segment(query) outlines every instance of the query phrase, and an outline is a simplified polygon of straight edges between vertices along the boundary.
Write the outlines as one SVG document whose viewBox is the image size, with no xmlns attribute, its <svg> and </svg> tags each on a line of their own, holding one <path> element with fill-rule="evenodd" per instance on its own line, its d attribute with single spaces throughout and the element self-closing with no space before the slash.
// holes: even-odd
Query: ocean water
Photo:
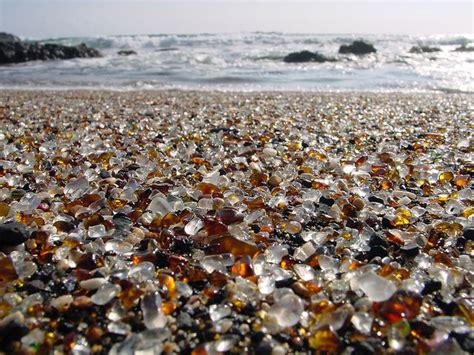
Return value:
<svg viewBox="0 0 474 355">
<path fill-rule="evenodd" d="M 357 91 L 431 91 L 474 92 L 474 52 L 453 52 L 460 45 L 474 45 L 474 35 L 409 36 L 405 35 L 339 35 L 268 33 L 253 32 L 236 34 L 205 34 L 173 35 L 168 34 L 74 38 L 60 38 L 40 39 L 44 42 L 74 45 L 82 42 L 101 51 L 102 58 L 27 63 L 0 67 L 0 88 L 81 88 L 126 90 L 143 89 L 186 89 L 251 91 L 256 90 Z M 306 49 L 336 58 L 337 62 L 290 64 L 282 61 L 285 54 Z M 357 39 L 362 39 L 373 44 L 378 53 L 360 57 L 337 54 L 340 44 L 348 44 Z M 440 47 L 441 52 L 410 55 L 409 50 L 413 45 L 426 45 Z M 121 50 L 135 50 L 137 55 L 121 56 L 116 53 Z"/>
</svg>

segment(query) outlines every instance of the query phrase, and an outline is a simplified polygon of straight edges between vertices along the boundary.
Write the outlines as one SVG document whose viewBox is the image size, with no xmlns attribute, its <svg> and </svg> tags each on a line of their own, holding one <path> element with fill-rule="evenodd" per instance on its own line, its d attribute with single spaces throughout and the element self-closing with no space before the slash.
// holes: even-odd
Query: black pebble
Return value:
<svg viewBox="0 0 474 355">
<path fill-rule="evenodd" d="M 383 217 L 382 220 L 382 226 L 383 228 L 392 229 L 393 227 L 391 223 L 390 224 L 390 220 L 385 217 Z"/>
<path fill-rule="evenodd" d="M 122 228 L 122 229 L 128 226 L 133 223 L 129 217 L 122 213 L 118 213 L 114 215 L 112 220 L 115 227 L 119 229 Z"/>
<path fill-rule="evenodd" d="M 358 342 L 353 345 L 354 349 L 352 350 L 351 355 L 364 355 L 373 354 L 375 353 L 375 349 L 374 348 L 370 343 L 365 341 L 360 341 L 362 342 Z"/>
<path fill-rule="evenodd" d="M 129 165 L 125 168 L 129 171 L 131 171 L 138 170 L 140 167 L 140 165 L 136 164 L 137 163 L 133 163 Z"/>
<path fill-rule="evenodd" d="M 465 243 L 467 242 L 466 238 L 465 238 L 461 236 L 462 237 L 459 237 L 456 241 L 456 247 L 461 251 L 465 250 L 464 249 Z"/>
<path fill-rule="evenodd" d="M 288 287 L 292 285 L 295 281 L 293 278 L 287 278 L 289 279 L 285 279 L 277 281 L 276 282 L 275 284 L 276 288 Z"/>
<path fill-rule="evenodd" d="M 451 302 L 447 303 L 443 301 L 443 300 L 439 294 L 435 294 L 434 298 L 433 299 L 435 303 L 445 314 L 446 315 L 450 316 L 454 314 L 453 313 L 457 308 L 457 306 L 455 302 Z"/>
<path fill-rule="evenodd" d="M 8 247 L 19 245 L 23 243 L 29 239 L 30 234 L 24 225 L 20 223 L 16 222 L 8 222 L 0 225 L 0 247 Z"/>
<path fill-rule="evenodd" d="M 256 350 L 256 354 L 265 355 L 271 355 L 272 353 L 273 347 L 271 343 L 267 341 L 262 341 L 258 346 Z"/>
<path fill-rule="evenodd" d="M 368 198 L 369 203 L 370 202 L 378 203 L 383 204 L 384 204 L 384 200 L 376 196 L 373 195 Z"/>
<path fill-rule="evenodd" d="M 464 229 L 463 233 L 463 237 L 467 240 L 474 240 L 474 229 L 473 227 L 469 227 L 465 229 Z"/>
<path fill-rule="evenodd" d="M 419 249 L 418 247 L 414 247 L 412 248 L 406 249 L 402 248 L 400 249 L 400 253 L 404 256 L 410 258 L 417 256 L 419 253 Z"/>
<path fill-rule="evenodd" d="M 474 351 L 474 335 L 467 333 L 459 334 L 461 333 L 452 333 L 453 336 L 457 341 L 463 350 L 473 355 Z"/>
<path fill-rule="evenodd" d="M 369 246 L 373 247 L 374 246 L 381 246 L 387 248 L 389 245 L 387 241 L 382 237 L 378 235 L 374 234 L 372 234 L 369 240 Z"/>
<path fill-rule="evenodd" d="M 103 179 L 105 179 L 111 177 L 111 176 L 110 172 L 106 170 L 102 170 L 99 174 L 99 176 Z"/>
<path fill-rule="evenodd" d="M 441 289 L 442 287 L 442 283 L 439 281 L 429 280 L 425 285 L 422 291 L 422 295 L 426 295 L 437 291 Z"/>
<path fill-rule="evenodd" d="M 193 321 L 191 317 L 188 313 L 184 312 L 181 312 L 176 319 L 178 327 L 181 329 L 188 329 L 192 328 Z"/>
<path fill-rule="evenodd" d="M 350 228 L 355 229 L 359 229 L 361 227 L 361 223 L 355 218 L 348 218 L 346 224 L 347 227 Z"/>
<path fill-rule="evenodd" d="M 380 257 L 383 258 L 389 255 L 386 248 L 380 245 L 376 245 L 372 247 L 371 246 L 370 252 L 369 250 L 366 254 L 366 258 L 367 260 L 371 260 L 376 257 Z"/>
<path fill-rule="evenodd" d="M 252 333 L 250 336 L 252 343 L 260 343 L 263 339 L 265 337 L 265 333 L 261 332 L 262 331 L 259 331 Z"/>
<path fill-rule="evenodd" d="M 326 198 L 325 196 L 321 196 L 321 197 L 319 201 L 320 203 L 325 204 L 329 206 L 332 206 L 334 204 L 335 200 L 331 198 Z"/>
<path fill-rule="evenodd" d="M 22 198 L 26 193 L 26 191 L 22 189 L 16 189 L 11 192 L 11 197 L 14 199 L 18 200 Z"/>
<path fill-rule="evenodd" d="M 24 325 L 19 324 L 15 321 L 11 321 L 6 324 L 0 327 L 0 347 L 2 350 L 6 350 L 12 342 L 19 340 L 25 335 L 28 334 L 28 328 Z"/>
</svg>

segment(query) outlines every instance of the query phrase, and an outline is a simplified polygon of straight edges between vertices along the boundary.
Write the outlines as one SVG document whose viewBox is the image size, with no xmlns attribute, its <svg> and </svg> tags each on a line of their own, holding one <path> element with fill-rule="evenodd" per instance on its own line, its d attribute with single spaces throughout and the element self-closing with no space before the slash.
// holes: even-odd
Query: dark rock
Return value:
<svg viewBox="0 0 474 355">
<path fill-rule="evenodd" d="M 253 344 L 254 343 L 259 343 L 264 339 L 265 335 L 265 333 L 261 331 L 251 332 L 250 338 Z"/>
<path fill-rule="evenodd" d="M 15 353 L 10 347 L 12 347 L 13 343 L 20 340 L 24 336 L 28 333 L 28 327 L 18 321 L 12 317 L 6 316 L 2 321 L 0 325 L 0 347 L 3 351 L 7 351 L 4 353 Z"/>
<path fill-rule="evenodd" d="M 342 54 L 350 54 L 363 55 L 371 53 L 376 53 L 376 50 L 374 46 L 363 41 L 355 41 L 350 45 L 341 45 L 339 49 L 339 53 Z"/>
<path fill-rule="evenodd" d="M 324 196 L 321 196 L 319 202 L 326 205 L 331 206 L 335 203 L 335 200 L 331 198 L 328 198 Z"/>
<path fill-rule="evenodd" d="M 283 61 L 287 63 L 291 63 L 312 62 L 322 63 L 325 62 L 333 62 L 336 60 L 333 58 L 329 58 L 316 52 L 311 52 L 307 50 L 305 50 L 298 52 L 294 52 L 289 54 L 283 58 Z"/>
<path fill-rule="evenodd" d="M 385 217 L 383 217 L 382 220 L 382 227 L 385 229 L 392 229 L 393 227 L 389 219 Z"/>
<path fill-rule="evenodd" d="M 378 245 L 374 245 L 369 251 L 362 252 L 356 255 L 354 259 L 361 261 L 366 261 L 364 260 L 370 261 L 375 258 L 378 257 L 383 258 L 387 256 L 388 256 L 388 254 L 387 249 L 382 246 Z"/>
<path fill-rule="evenodd" d="M 374 195 L 370 195 L 372 196 L 369 196 L 368 201 L 370 202 L 384 204 L 384 200 Z"/>
<path fill-rule="evenodd" d="M 401 255 L 405 257 L 406 258 L 411 258 L 416 257 L 419 253 L 419 247 L 415 246 L 413 247 L 407 248 L 401 247 L 400 250 Z"/>
<path fill-rule="evenodd" d="M 303 187 L 307 188 L 311 188 L 312 186 L 312 182 L 308 180 L 304 179 L 300 179 L 299 181 Z"/>
<path fill-rule="evenodd" d="M 76 46 L 67 46 L 49 43 L 43 44 L 36 42 L 23 42 L 14 36 L 7 34 L 1 34 L 0 37 L 6 40 L 0 40 L 0 64 L 5 64 L 20 63 L 29 61 L 40 60 L 62 59 L 85 58 L 101 57 L 100 52 L 95 49 L 87 47 L 85 44 L 80 44 Z"/>
<path fill-rule="evenodd" d="M 351 355 L 365 355 L 374 354 L 375 350 L 373 346 L 367 341 L 360 341 L 362 342 L 357 342 L 353 345 L 353 349 L 351 353 Z"/>
<path fill-rule="evenodd" d="M 462 236 L 460 237 L 458 237 L 456 241 L 456 246 L 460 252 L 464 251 L 465 245 L 467 241 L 467 239 Z"/>
<path fill-rule="evenodd" d="M 125 56 L 135 55 L 138 53 L 132 50 L 121 50 L 117 52 L 118 55 Z"/>
<path fill-rule="evenodd" d="M 22 189 L 15 189 L 10 193 L 11 198 L 18 200 L 22 198 L 26 193 L 26 191 Z"/>
<path fill-rule="evenodd" d="M 101 170 L 99 174 L 99 176 L 103 179 L 105 179 L 111 177 L 111 173 L 109 171 L 105 170 Z"/>
<path fill-rule="evenodd" d="M 383 258 L 389 255 L 386 248 L 380 245 L 376 245 L 372 247 L 371 247 L 370 251 L 368 251 L 365 255 L 365 259 L 370 260 L 371 260 L 376 257 L 380 257 Z"/>
<path fill-rule="evenodd" d="M 470 240 L 470 241 L 474 240 L 474 227 L 468 227 L 463 230 L 463 236 L 466 240 Z"/>
<path fill-rule="evenodd" d="M 295 279 L 291 278 L 286 278 L 288 279 L 279 280 L 275 282 L 275 287 L 277 288 L 288 287 L 292 285 L 295 281 Z"/>
<path fill-rule="evenodd" d="M 389 245 L 385 238 L 381 236 L 375 235 L 377 234 L 372 234 L 369 240 L 369 246 L 373 247 L 376 246 L 381 246 L 385 248 L 387 248 Z"/>
<path fill-rule="evenodd" d="M 132 223 L 131 219 L 126 215 L 122 213 L 118 213 L 114 215 L 112 221 L 116 229 L 123 229 L 131 225 Z"/>
<path fill-rule="evenodd" d="M 24 225 L 20 223 L 16 222 L 8 222 L 0 225 L 0 247 L 9 247 L 19 245 L 23 243 L 29 239 L 30 234 Z"/>
<path fill-rule="evenodd" d="M 348 218 L 346 222 L 346 226 L 349 228 L 356 229 L 363 228 L 363 224 L 355 218 Z"/>
<path fill-rule="evenodd" d="M 274 347 L 269 341 L 263 340 L 258 346 L 256 350 L 256 354 L 267 355 L 271 355 Z"/>
<path fill-rule="evenodd" d="M 456 52 L 472 52 L 474 51 L 474 47 L 468 47 L 465 45 L 463 45 L 459 47 L 454 50 Z"/>
<path fill-rule="evenodd" d="M 181 329 L 190 329 L 192 328 L 193 322 L 192 318 L 188 313 L 184 312 L 180 312 L 180 313 L 176 319 L 178 327 Z"/>
<path fill-rule="evenodd" d="M 233 128 L 221 127 L 216 127 L 218 128 L 213 128 L 208 132 L 213 133 L 218 133 L 222 132 L 226 134 L 232 134 L 236 135 L 239 133 L 237 129 Z"/>
<path fill-rule="evenodd" d="M 441 50 L 441 49 L 436 47 L 422 46 L 414 46 L 410 49 L 409 53 L 419 54 L 423 53 L 427 53 L 440 52 Z"/>
<path fill-rule="evenodd" d="M 450 316 L 458 309 L 458 307 L 456 303 L 452 301 L 448 303 L 445 302 L 440 294 L 435 294 L 433 298 L 433 300 L 436 306 L 440 308 L 445 314 L 445 315 Z"/>
<path fill-rule="evenodd" d="M 174 47 L 170 47 L 168 48 L 164 48 L 156 49 L 155 52 L 164 52 L 173 51 L 177 51 L 180 49 L 175 47 Z"/>
<path fill-rule="evenodd" d="M 422 291 L 422 295 L 425 295 L 441 290 L 442 287 L 442 283 L 440 281 L 434 280 L 428 280 L 430 281 L 426 282 Z"/>
<path fill-rule="evenodd" d="M 471 333 L 452 333 L 451 335 L 455 338 L 462 349 L 468 353 L 473 354 L 474 352 L 474 335 Z"/>
<path fill-rule="evenodd" d="M 21 42 L 21 39 L 18 37 L 12 34 L 7 33 L 3 32 L 0 32 L 0 43 L 5 42 L 9 42 L 13 43 L 17 42 Z"/>
</svg>

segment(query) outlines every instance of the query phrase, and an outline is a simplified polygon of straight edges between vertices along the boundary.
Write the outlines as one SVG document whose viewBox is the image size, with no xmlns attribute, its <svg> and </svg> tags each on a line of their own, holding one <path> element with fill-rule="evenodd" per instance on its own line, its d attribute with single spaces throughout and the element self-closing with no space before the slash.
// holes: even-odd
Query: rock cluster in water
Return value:
<svg viewBox="0 0 474 355">
<path fill-rule="evenodd" d="M 441 49 L 437 47 L 423 46 L 414 46 L 410 49 L 409 53 L 419 54 L 424 53 L 429 53 L 440 52 L 441 50 Z"/>
<path fill-rule="evenodd" d="M 47 43 L 27 42 L 22 41 L 16 36 L 6 33 L 0 33 L 0 64 L 6 64 L 19 63 L 38 60 L 69 59 L 78 58 L 92 58 L 101 56 L 100 52 L 95 49 L 89 47 L 84 44 L 80 44 L 76 46 L 67 46 L 56 44 Z"/>
<path fill-rule="evenodd" d="M 349 45 L 341 45 L 339 49 L 339 53 L 342 54 L 348 54 L 363 55 L 377 52 L 374 46 L 373 45 L 360 40 L 358 40 Z"/>
<path fill-rule="evenodd" d="M 118 55 L 125 56 L 135 55 L 138 53 L 133 50 L 121 50 L 117 52 Z"/>
<path fill-rule="evenodd" d="M 463 45 L 455 49 L 455 52 L 474 52 L 474 46 L 469 46 Z"/>
<path fill-rule="evenodd" d="M 256 94 L 171 92 L 143 93 L 63 92 L 3 92 L 0 103 L 0 350 L 10 353 L 178 353 L 187 354 L 246 353 L 267 354 L 302 353 L 469 353 L 473 353 L 473 240 L 474 228 L 472 96 L 432 94 Z"/>
<path fill-rule="evenodd" d="M 291 53 L 284 57 L 283 61 L 287 63 L 313 62 L 323 63 L 324 62 L 330 61 L 332 62 L 336 60 L 333 58 L 329 58 L 323 55 L 316 52 L 311 52 L 307 50 L 303 50 L 303 51 Z"/>
<path fill-rule="evenodd" d="M 314 62 L 319 63 L 330 62 L 334 62 L 337 60 L 331 57 L 327 57 L 317 52 L 312 52 L 307 50 L 303 50 L 298 52 L 293 52 L 287 55 L 282 60 L 287 63 L 293 63 Z M 355 41 L 349 45 L 344 45 L 340 46 L 339 50 L 339 54 L 348 54 L 363 55 L 372 53 L 376 53 L 376 49 L 370 44 L 366 43 L 363 41 Z"/>
</svg>

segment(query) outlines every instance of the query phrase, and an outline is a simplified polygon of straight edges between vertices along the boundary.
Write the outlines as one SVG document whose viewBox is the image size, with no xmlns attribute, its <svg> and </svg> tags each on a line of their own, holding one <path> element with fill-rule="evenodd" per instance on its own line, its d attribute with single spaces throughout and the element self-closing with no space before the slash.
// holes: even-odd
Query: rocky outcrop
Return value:
<svg viewBox="0 0 474 355">
<path fill-rule="evenodd" d="M 132 50 L 121 50 L 117 52 L 118 55 L 125 56 L 135 55 L 138 53 Z"/>
<path fill-rule="evenodd" d="M 363 41 L 354 41 L 352 44 L 348 45 L 341 45 L 339 49 L 339 53 L 342 54 L 348 54 L 363 55 L 372 53 L 376 53 L 376 50 L 374 46 Z"/>
<path fill-rule="evenodd" d="M 333 58 L 329 58 L 316 52 L 311 52 L 307 50 L 302 50 L 304 51 L 297 52 L 293 52 L 289 54 L 283 58 L 283 61 L 287 63 L 291 63 L 314 62 L 321 63 L 326 62 L 332 62 L 336 60 Z"/>
<path fill-rule="evenodd" d="M 7 33 L 3 32 L 0 32 L 0 43 L 3 42 L 21 42 L 21 39 L 18 37 L 12 34 Z"/>
<path fill-rule="evenodd" d="M 0 33 L 0 64 L 20 63 L 29 61 L 40 60 L 64 59 L 83 58 L 92 58 L 101 56 L 100 52 L 95 49 L 88 47 L 84 44 L 80 44 L 76 46 L 67 46 L 56 44 L 43 44 L 35 42 L 30 43 L 21 41 L 19 38 L 13 35 L 5 33 Z"/>
<path fill-rule="evenodd" d="M 417 54 L 426 53 L 440 52 L 441 50 L 441 49 L 437 47 L 421 46 L 414 46 L 410 49 L 409 53 Z"/>
<path fill-rule="evenodd" d="M 474 52 L 474 47 L 469 47 L 465 45 L 463 45 L 459 47 L 454 50 L 454 51 L 459 52 Z"/>
</svg>

